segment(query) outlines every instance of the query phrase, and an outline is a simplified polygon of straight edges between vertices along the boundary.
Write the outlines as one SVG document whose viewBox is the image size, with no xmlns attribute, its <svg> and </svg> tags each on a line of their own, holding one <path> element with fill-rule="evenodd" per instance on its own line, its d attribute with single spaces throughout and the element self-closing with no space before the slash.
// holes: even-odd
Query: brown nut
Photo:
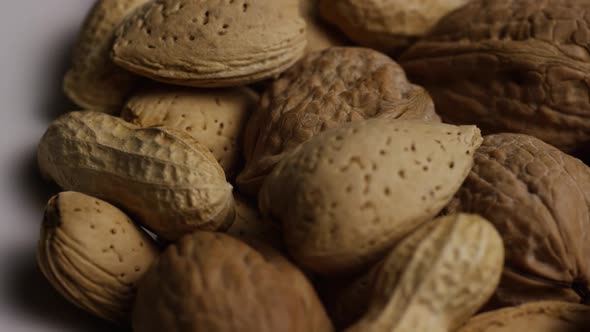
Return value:
<svg viewBox="0 0 590 332">
<path fill-rule="evenodd" d="M 430 98 L 423 89 L 408 82 L 403 71 L 393 60 L 382 54 L 369 49 L 357 48 L 331 48 L 326 50 L 309 54 L 268 88 L 261 101 L 261 105 L 248 122 L 244 143 L 246 166 L 237 179 L 237 185 L 240 190 L 252 194 L 257 193 L 265 177 L 270 173 L 277 163 L 299 145 L 322 131 L 339 126 L 346 123 L 380 116 L 405 119 L 422 119 L 428 121 L 439 121 Z"/>
<path fill-rule="evenodd" d="M 389 54 L 396 54 L 408 47 L 415 41 L 423 36 L 444 16 L 469 2 L 471 0 L 423 0 L 419 1 L 391 0 L 320 0 L 320 12 L 325 19 L 339 27 L 347 36 L 360 45 L 376 49 Z"/>
<path fill-rule="evenodd" d="M 503 309 L 485 313 L 474 317 L 464 326 L 457 332 L 521 332 L 525 331 L 544 332 L 585 332 L 590 331 L 590 307 L 585 305 L 553 301 L 541 301 Z"/>
<path fill-rule="evenodd" d="M 71 67 L 66 74 L 64 80 L 64 91 L 69 98 L 82 108 L 111 113 L 119 112 L 124 100 L 131 91 L 135 83 L 135 77 L 113 63 L 110 56 L 115 29 L 127 16 L 142 5 L 148 2 L 148 0 L 98 0 L 88 15 L 85 21 L 75 46 Z"/>
<path fill-rule="evenodd" d="M 136 284 L 160 253 L 152 239 L 138 227 L 121 211 L 108 203 L 80 193 L 72 192 L 63 192 L 51 198 L 47 205 L 38 244 L 37 259 L 40 269 L 55 289 L 72 303 L 101 318 L 121 324 L 128 323 L 136 291 Z"/>
<path fill-rule="evenodd" d="M 571 151 L 586 147 L 590 139 L 590 104 L 588 78 L 590 71 L 590 31 L 587 27 L 589 20 L 586 14 L 590 9 L 590 2 L 575 0 L 506 0 L 502 1 L 484 0 L 473 0 L 467 5 L 443 19 L 429 36 L 419 42 L 402 56 L 401 63 L 411 79 L 424 86 L 432 95 L 438 112 L 446 122 L 458 124 L 477 124 L 485 134 L 516 132 L 534 136 L 563 150 Z"/>
<path fill-rule="evenodd" d="M 237 194 L 234 195 L 235 207 L 235 219 L 232 225 L 227 231 L 227 233 L 245 242 L 249 242 L 252 240 L 258 241 L 275 249 L 281 251 L 284 249 L 280 227 L 275 223 L 263 217 L 258 208 L 256 203 L 251 199 Z"/>
<path fill-rule="evenodd" d="M 197 232 L 182 238 L 178 243 L 169 247 L 145 277 L 140 285 L 133 317 L 134 331 L 141 332 L 161 331 L 180 332 L 204 331 L 211 332 L 274 332 L 278 331 L 293 332 L 331 332 L 333 328 L 311 285 L 302 273 L 285 259 L 269 248 L 258 251 L 230 236 L 220 233 Z"/>
<path fill-rule="evenodd" d="M 305 19 L 307 27 L 306 29 L 307 33 L 307 51 L 310 52 L 319 51 L 330 47 L 347 45 L 346 38 L 338 31 L 321 20 L 319 10 L 319 0 L 295 0 L 299 2 L 299 9 L 302 16 Z"/>
<path fill-rule="evenodd" d="M 422 223 L 430 220 L 442 210 L 452 198 L 471 169 L 473 153 L 482 141 L 479 131 L 475 126 L 458 127 L 444 124 L 390 119 L 371 119 L 352 123 L 321 133 L 300 146 L 291 154 L 282 160 L 265 182 L 259 196 L 259 204 L 263 214 L 271 216 L 282 223 L 284 240 L 289 252 L 301 266 L 323 274 L 341 274 L 360 269 L 373 263 L 399 240 Z"/>
<path fill-rule="evenodd" d="M 304 53 L 306 44 L 305 31 L 305 23 L 294 6 L 285 6 L 276 0 L 241 0 L 237 1 L 205 0 L 164 0 L 154 1 L 131 16 L 117 32 L 117 38 L 113 47 L 113 60 L 119 65 L 133 72 L 157 80 L 174 84 L 202 87 L 238 86 L 274 77 L 294 64 Z"/>
<path fill-rule="evenodd" d="M 453 331 L 466 322 L 489 298 L 493 294 L 501 275 L 504 254 L 502 240 L 495 228 L 487 221 L 479 216 L 460 214 L 440 218 L 422 226 L 406 238 L 377 266 L 368 310 L 361 320 L 344 331 L 349 332 L 438 332 Z"/>
<path fill-rule="evenodd" d="M 245 88 L 240 88 L 212 90 L 200 90 L 185 88 L 161 86 L 147 88 L 134 94 L 127 103 L 123 111 L 122 117 L 126 120 L 141 127 L 162 126 L 185 131 L 208 149 L 223 168 L 227 177 L 231 177 L 236 173 L 242 162 L 242 142 L 245 125 L 250 113 L 258 101 L 258 96 L 252 90 Z"/>
<path fill-rule="evenodd" d="M 206 148 L 184 132 L 162 127 L 140 128 L 119 118 L 96 112 L 72 112 L 61 117 L 52 123 L 41 140 L 38 149 L 38 161 L 41 171 L 66 190 L 73 190 L 87 193 L 123 207 L 145 226 L 163 239 L 174 240 L 185 234 L 198 229 L 205 230 L 228 229 L 234 218 L 232 187 L 226 180 L 222 168 Z"/>
<path fill-rule="evenodd" d="M 503 278 L 494 300 L 500 305 L 512 305 L 530 301 L 553 299 L 569 301 L 590 300 L 590 234 L 586 231 L 590 225 L 590 169 L 580 161 L 533 137 L 517 134 L 498 134 L 485 137 L 483 145 L 475 152 L 474 167 L 448 208 L 450 213 L 459 212 L 477 213 L 491 221 L 503 236 L 506 247 L 506 264 Z"/>
</svg>

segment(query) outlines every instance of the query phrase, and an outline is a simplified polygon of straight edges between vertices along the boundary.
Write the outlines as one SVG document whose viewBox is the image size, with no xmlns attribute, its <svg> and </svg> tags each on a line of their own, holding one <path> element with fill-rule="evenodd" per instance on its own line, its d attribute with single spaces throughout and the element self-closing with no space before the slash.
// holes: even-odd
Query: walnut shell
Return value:
<svg viewBox="0 0 590 332">
<path fill-rule="evenodd" d="M 472 155 L 481 142 L 479 131 L 475 126 L 455 126 L 429 122 L 378 118 L 351 123 L 323 132 L 298 147 L 278 165 L 265 181 L 259 196 L 259 204 L 262 212 L 281 222 L 286 246 L 292 256 L 301 266 L 322 274 L 336 275 L 350 273 L 371 265 L 399 240 L 421 224 L 432 219 L 447 205 L 471 169 Z"/>
<path fill-rule="evenodd" d="M 590 9 L 590 2 L 575 0 L 501 0 L 475 0 L 446 17 L 434 28 L 430 35 L 416 44 L 402 56 L 400 62 L 412 80 L 424 86 L 432 95 L 438 112 L 445 122 L 460 124 L 477 124 L 484 134 L 515 132 L 534 136 L 565 151 L 573 151 L 584 147 L 590 140 L 590 86 L 588 78 L 590 74 L 590 18 L 586 14 Z"/>
<path fill-rule="evenodd" d="M 535 300 L 558 300 L 573 301 L 588 300 L 590 276 L 590 205 L 590 169 L 580 161 L 533 137 L 519 134 L 498 134 L 485 137 L 484 142 L 474 155 L 474 167 L 446 210 L 453 213 L 458 211 L 479 214 L 491 221 L 503 236 L 506 248 L 506 264 L 503 278 L 494 298 L 495 305 L 512 305 Z"/>
<path fill-rule="evenodd" d="M 107 202 L 76 192 L 63 192 L 49 199 L 45 212 L 37 253 L 37 259 L 40 269 L 55 289 L 72 303 L 101 318 L 118 323 L 124 324 L 129 322 L 132 306 L 135 296 L 137 283 L 158 256 L 159 251 L 152 239 L 129 219 L 124 213 Z"/>
<path fill-rule="evenodd" d="M 430 98 L 424 90 L 408 82 L 402 69 L 390 58 L 373 50 L 358 48 L 330 48 L 323 51 L 311 53 L 272 84 L 263 95 L 259 109 L 254 112 L 247 125 L 244 144 L 246 166 L 237 179 L 238 188 L 247 193 L 256 194 L 265 178 L 279 161 L 299 145 L 321 132 L 347 123 L 380 116 L 405 119 L 421 119 L 429 121 L 439 121 Z"/>
<path fill-rule="evenodd" d="M 331 332 L 333 328 L 313 288 L 304 275 L 284 258 L 269 248 L 256 250 L 233 237 L 220 233 L 197 232 L 186 236 L 167 249 L 141 282 L 133 315 L 134 331 L 141 332 L 195 332 L 199 331 L 218 332 Z"/>
</svg>

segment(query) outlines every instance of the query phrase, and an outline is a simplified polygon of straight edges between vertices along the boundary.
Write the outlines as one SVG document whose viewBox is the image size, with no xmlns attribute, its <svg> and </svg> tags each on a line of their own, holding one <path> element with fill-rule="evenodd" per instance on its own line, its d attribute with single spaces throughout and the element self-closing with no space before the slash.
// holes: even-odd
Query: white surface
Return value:
<svg viewBox="0 0 590 332">
<path fill-rule="evenodd" d="M 73 40 L 86 13 L 92 4 L 93 0 L 20 0 L 16 1 L 3 1 L 0 13 L 0 194 L 0 332 L 41 331 L 114 331 L 113 327 L 93 318 L 62 299 L 49 285 L 37 269 L 35 258 L 35 248 L 44 205 L 52 190 L 40 178 L 36 170 L 35 157 L 36 144 L 51 120 L 72 107 L 61 94 L 61 79 L 68 63 Z"/>
</svg>

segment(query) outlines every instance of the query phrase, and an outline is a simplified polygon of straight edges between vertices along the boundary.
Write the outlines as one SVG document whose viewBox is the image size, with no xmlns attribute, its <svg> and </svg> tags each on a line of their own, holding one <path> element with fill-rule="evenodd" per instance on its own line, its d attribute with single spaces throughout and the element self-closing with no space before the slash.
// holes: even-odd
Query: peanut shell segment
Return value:
<svg viewBox="0 0 590 332">
<path fill-rule="evenodd" d="M 440 218 L 422 226 L 396 246 L 378 266 L 368 311 L 360 321 L 344 331 L 349 332 L 386 332 L 407 331 L 420 332 L 453 331 L 467 321 L 492 295 L 499 281 L 503 264 L 503 245 L 501 237 L 490 223 L 479 216 L 460 214 Z"/>
<path fill-rule="evenodd" d="M 56 290 L 75 305 L 103 319 L 122 324 L 128 323 L 130 319 L 131 309 L 135 296 L 137 282 L 149 268 L 160 252 L 151 238 L 131 221 L 123 212 L 106 202 L 80 193 L 72 192 L 63 192 L 51 198 L 47 205 L 41 231 L 41 236 L 38 244 L 37 261 L 42 272 Z"/>
<path fill-rule="evenodd" d="M 144 278 L 139 289 L 133 320 L 134 331 L 141 332 L 163 331 L 178 332 L 206 331 L 211 332 L 274 332 L 278 331 L 293 332 L 332 332 L 333 328 L 311 285 L 300 271 L 285 259 L 268 247 L 259 251 L 232 237 L 221 233 L 195 232 L 170 246 Z"/>
<path fill-rule="evenodd" d="M 184 234 L 198 229 L 215 230 L 228 228 L 234 220 L 232 187 L 226 180 L 222 168 L 208 150 L 189 135 L 181 131 L 160 127 L 140 128 L 119 118 L 96 112 L 72 112 L 61 117 L 52 123 L 41 140 L 38 149 L 38 162 L 41 170 L 65 190 L 74 190 L 94 195 L 126 209 L 140 222 L 159 236 L 168 240 L 175 240 Z"/>
<path fill-rule="evenodd" d="M 452 198 L 469 172 L 473 161 L 472 155 L 482 140 L 478 129 L 473 126 L 458 127 L 444 124 L 381 118 L 351 123 L 319 134 L 303 144 L 282 160 L 265 182 L 259 196 L 259 204 L 263 213 L 282 223 L 284 240 L 290 253 L 301 266 L 323 274 L 341 274 L 361 269 L 375 262 L 393 245 L 416 227 L 436 216 Z"/>
<path fill-rule="evenodd" d="M 284 6 L 281 1 L 269 0 L 163 0 L 153 2 L 132 15 L 117 32 L 117 38 L 113 47 L 113 60 L 119 65 L 133 72 L 162 82 L 199 87 L 216 87 L 244 85 L 276 76 L 288 68 L 302 56 L 306 47 L 305 24 L 294 6 Z"/>
</svg>

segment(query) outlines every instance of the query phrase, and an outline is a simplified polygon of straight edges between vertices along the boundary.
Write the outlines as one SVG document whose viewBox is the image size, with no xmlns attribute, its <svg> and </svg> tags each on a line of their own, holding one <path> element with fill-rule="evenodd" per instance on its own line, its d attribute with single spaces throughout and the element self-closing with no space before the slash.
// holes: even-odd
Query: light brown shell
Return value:
<svg viewBox="0 0 590 332">
<path fill-rule="evenodd" d="M 238 170 L 242 162 L 242 140 L 246 122 L 258 101 L 258 94 L 247 88 L 240 88 L 209 90 L 201 90 L 177 87 L 158 86 L 143 89 L 132 96 L 128 101 L 121 116 L 126 120 L 141 127 L 162 126 L 185 131 L 209 150 L 223 168 L 227 177 L 232 177 Z"/>
<path fill-rule="evenodd" d="M 543 332 L 585 332 L 590 331 L 590 307 L 585 305 L 553 301 L 543 301 L 541 302 L 534 302 L 516 307 L 507 308 L 481 314 L 471 319 L 465 326 L 458 330 L 458 332 L 522 332 L 526 331 Z"/>
<path fill-rule="evenodd" d="M 208 150 L 189 135 L 183 132 L 161 127 L 140 128 L 119 118 L 96 112 L 72 112 L 61 117 L 52 123 L 41 140 L 38 149 L 38 160 L 41 171 L 66 190 L 73 190 L 87 193 L 123 207 L 149 229 L 164 239 L 174 240 L 186 233 L 199 229 L 210 230 L 225 229 L 229 227 L 234 217 L 232 186 L 226 181 L 222 168 Z"/>
<path fill-rule="evenodd" d="M 153 2 L 130 17 L 117 33 L 117 39 L 113 48 L 113 58 L 116 63 L 131 71 L 153 79 L 169 83 L 201 87 L 214 87 L 242 85 L 274 77 L 295 63 L 303 54 L 306 46 L 305 23 L 294 6 L 282 6 L 281 1 L 271 0 L 165 0 Z"/>
<path fill-rule="evenodd" d="M 337 274 L 361 268 L 373 263 L 400 239 L 421 224 L 433 218 L 451 200 L 470 170 L 473 162 L 472 156 L 482 139 L 476 126 L 458 127 L 444 124 L 392 119 L 371 119 L 352 123 L 321 133 L 300 146 L 281 162 L 266 180 L 259 196 L 259 204 L 263 213 L 271 216 L 282 223 L 284 240 L 290 253 L 301 266 L 325 274 Z"/>
<path fill-rule="evenodd" d="M 110 56 L 115 30 L 126 17 L 142 5 L 148 2 L 148 0 L 98 0 L 88 15 L 85 21 L 75 46 L 71 67 L 66 74 L 64 80 L 64 91 L 69 98 L 82 108 L 114 114 L 119 111 L 125 99 L 134 86 L 136 80 L 134 76 L 113 63 Z"/>
<path fill-rule="evenodd" d="M 263 217 L 258 208 L 255 200 L 236 194 L 234 195 L 235 209 L 235 219 L 232 225 L 228 230 L 227 233 L 245 242 L 258 241 L 275 249 L 281 251 L 284 249 L 280 227 L 275 223 Z"/>
<path fill-rule="evenodd" d="M 47 205 L 38 244 L 37 259 L 40 269 L 55 289 L 72 303 L 101 318 L 123 324 L 129 321 L 136 290 L 136 284 L 157 257 L 159 252 L 153 240 L 130 220 L 123 212 L 108 203 L 80 193 L 72 192 L 63 192 L 51 198 Z"/>
<path fill-rule="evenodd" d="M 306 20 L 307 40 L 307 51 L 310 52 L 319 51 L 331 47 L 347 45 L 347 40 L 341 33 L 321 19 L 319 11 L 319 0 L 294 0 L 299 2 L 299 9 L 302 16 Z"/>
<path fill-rule="evenodd" d="M 323 131 L 347 123 L 375 117 L 385 117 L 405 119 L 418 119 L 437 122 L 441 120 L 434 111 L 434 104 L 425 90 L 408 82 L 404 72 L 395 62 L 385 55 L 369 49 L 339 47 L 309 54 L 272 84 L 263 95 L 260 106 L 254 113 L 247 125 L 244 143 L 246 166 L 236 180 L 237 187 L 245 193 L 256 194 L 265 178 L 280 160 L 289 154 L 299 145 Z"/>
<path fill-rule="evenodd" d="M 197 232 L 186 236 L 168 248 L 151 270 L 147 273 L 140 286 L 133 316 L 134 332 L 194 332 L 198 331 L 217 332 L 332 332 L 333 328 L 312 286 L 298 269 L 270 248 L 265 248 L 258 251 L 233 237 L 220 233 Z"/>
<path fill-rule="evenodd" d="M 335 0 L 320 0 L 320 13 L 325 19 L 339 27 L 349 38 L 361 45 L 387 53 L 395 54 L 406 48 L 416 40 L 430 31 L 442 17 L 472 0 Z"/>
<path fill-rule="evenodd" d="M 384 261 L 377 266 L 368 311 L 361 320 L 344 331 L 349 332 L 442 332 L 453 331 L 466 322 L 492 295 L 499 281 L 503 265 L 504 247 L 500 236 L 491 223 L 476 215 L 459 214 L 440 218 L 422 226 L 406 238 L 388 254 Z"/>
</svg>

